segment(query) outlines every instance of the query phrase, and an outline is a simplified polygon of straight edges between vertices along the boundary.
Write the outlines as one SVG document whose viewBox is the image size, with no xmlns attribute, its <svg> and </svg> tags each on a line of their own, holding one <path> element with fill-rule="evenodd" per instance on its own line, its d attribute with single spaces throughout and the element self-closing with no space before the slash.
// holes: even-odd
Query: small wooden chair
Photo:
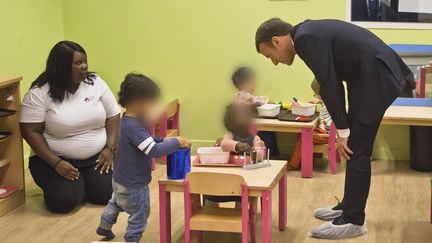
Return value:
<svg viewBox="0 0 432 243">
<path fill-rule="evenodd" d="M 257 201 L 256 199 L 249 203 L 248 191 L 248 187 L 242 176 L 230 174 L 203 172 L 189 172 L 183 183 L 184 189 L 185 229 L 185 243 L 191 243 L 191 231 L 197 231 L 198 235 L 198 243 L 203 241 L 202 231 L 229 232 L 242 233 L 242 243 L 248 243 L 248 225 L 251 236 L 251 242 L 256 243 L 256 231 L 255 233 L 256 221 Z M 242 209 L 231 208 L 207 207 L 201 205 L 200 195 L 204 194 L 218 196 L 241 196 L 242 200 Z"/>
<path fill-rule="evenodd" d="M 178 99 L 172 101 L 166 105 L 162 114 L 160 120 L 159 124 L 156 124 L 155 130 L 156 134 L 157 134 L 162 137 L 175 137 L 180 135 L 179 122 L 180 104 Z M 166 164 L 167 157 L 165 156 L 163 157 L 162 158 L 162 164 Z"/>
</svg>

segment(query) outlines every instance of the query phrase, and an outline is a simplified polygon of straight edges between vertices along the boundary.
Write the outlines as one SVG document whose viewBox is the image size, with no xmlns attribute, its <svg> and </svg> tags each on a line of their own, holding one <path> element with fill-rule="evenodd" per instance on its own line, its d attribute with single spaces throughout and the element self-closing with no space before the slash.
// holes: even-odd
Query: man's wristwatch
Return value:
<svg viewBox="0 0 432 243">
<path fill-rule="evenodd" d="M 106 145 L 103 147 L 108 149 L 111 150 L 111 151 L 114 155 L 115 151 L 115 146 L 111 145 Z"/>
</svg>

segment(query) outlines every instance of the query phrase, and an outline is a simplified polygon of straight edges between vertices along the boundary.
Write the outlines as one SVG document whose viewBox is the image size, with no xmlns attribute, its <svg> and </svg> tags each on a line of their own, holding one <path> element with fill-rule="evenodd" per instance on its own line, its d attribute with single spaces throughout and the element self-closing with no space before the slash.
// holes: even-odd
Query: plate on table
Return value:
<svg viewBox="0 0 432 243">
<path fill-rule="evenodd" d="M 201 164 L 201 162 L 199 156 L 198 156 L 193 160 L 192 165 L 195 166 L 212 167 L 242 167 L 243 165 L 244 164 L 239 164 L 231 163 L 231 161 L 227 163 L 213 163 Z"/>
<path fill-rule="evenodd" d="M 298 116 L 291 113 L 293 112 L 289 111 L 282 112 L 284 113 L 279 114 L 277 118 L 281 121 L 301 122 L 308 122 L 312 121 L 318 117 L 319 116 L 319 112 L 316 112 L 314 115 L 310 116 Z"/>
</svg>

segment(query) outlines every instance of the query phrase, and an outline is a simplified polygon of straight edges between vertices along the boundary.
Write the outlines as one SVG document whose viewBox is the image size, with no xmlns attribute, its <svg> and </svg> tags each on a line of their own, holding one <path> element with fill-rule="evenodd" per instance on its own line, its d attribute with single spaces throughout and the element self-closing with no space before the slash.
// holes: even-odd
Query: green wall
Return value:
<svg viewBox="0 0 432 243">
<path fill-rule="evenodd" d="M 50 49 L 55 43 L 63 38 L 63 10 L 62 1 L 54 0 L 0 0 L 0 77 L 24 76 L 21 85 L 22 97 L 33 80 L 42 72 Z M 29 149 L 25 145 L 25 153 L 27 156 Z"/>
<path fill-rule="evenodd" d="M 87 49 L 91 69 L 99 73 L 109 84 L 115 93 L 126 72 L 137 71 L 146 74 L 156 79 L 163 91 L 166 100 L 177 98 L 181 99 L 181 125 L 183 135 L 193 138 L 195 147 L 210 144 L 224 133 L 221 120 L 221 115 L 227 102 L 231 101 L 234 90 L 229 79 L 231 73 L 238 65 L 249 65 L 255 68 L 260 79 L 257 93 L 269 96 L 278 101 L 288 101 L 294 96 L 307 101 L 313 96 L 308 86 L 313 77 L 302 61 L 297 59 L 292 67 L 280 66 L 275 67 L 256 53 L 254 45 L 254 36 L 257 26 L 266 19 L 276 16 L 295 24 L 306 19 L 334 18 L 345 19 L 345 0 L 270 1 L 266 0 L 169 0 L 63 0 L 63 7 L 59 1 L 0 0 L 10 5 L 17 12 L 7 11 L 6 15 L 18 19 L 19 23 L 12 23 L 19 28 L 21 37 L 17 36 L 16 28 L 10 27 L 9 34 L 15 40 L 21 40 L 23 48 L 11 40 L 0 40 L 12 60 L 6 66 L 8 72 L 21 73 L 32 80 L 41 69 L 49 48 L 57 40 L 68 39 L 78 42 Z M 376 145 L 375 156 L 379 158 L 407 159 L 408 153 L 408 129 L 403 127 L 382 127 Z M 388 43 L 419 43 L 432 44 L 432 30 L 372 30 Z M 284 146 L 292 144 L 292 137 L 283 136 L 280 142 Z M 4 61 L 1 57 L 0 64 L 1 74 L 6 73 L 3 66 Z M 39 16 L 35 18 L 35 8 Z"/>
<path fill-rule="evenodd" d="M 0 0 L 0 76 L 4 77 L 9 76 L 23 76 L 22 91 L 25 92 L 31 83 L 43 70 L 49 51 L 55 43 L 63 38 L 63 10 L 62 1 L 54 0 Z"/>
</svg>

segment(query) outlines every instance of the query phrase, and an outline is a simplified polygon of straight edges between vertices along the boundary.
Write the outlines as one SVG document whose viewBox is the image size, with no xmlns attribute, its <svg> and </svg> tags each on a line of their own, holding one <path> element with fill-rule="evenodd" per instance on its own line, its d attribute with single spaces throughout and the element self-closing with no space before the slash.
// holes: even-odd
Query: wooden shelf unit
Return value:
<svg viewBox="0 0 432 243">
<path fill-rule="evenodd" d="M 7 197 L 0 200 L 0 216 L 1 216 L 21 205 L 25 202 L 24 175 L 23 150 L 23 144 L 19 126 L 19 113 L 21 105 L 20 90 L 20 85 L 21 77 L 5 78 L 0 78 L 0 108 L 8 109 L 18 111 L 13 115 L 0 117 L 0 131 L 11 132 L 13 133 L 7 139 L 3 139 L 0 143 L 0 185 L 6 185 L 18 187 L 18 191 L 15 192 Z"/>
</svg>

